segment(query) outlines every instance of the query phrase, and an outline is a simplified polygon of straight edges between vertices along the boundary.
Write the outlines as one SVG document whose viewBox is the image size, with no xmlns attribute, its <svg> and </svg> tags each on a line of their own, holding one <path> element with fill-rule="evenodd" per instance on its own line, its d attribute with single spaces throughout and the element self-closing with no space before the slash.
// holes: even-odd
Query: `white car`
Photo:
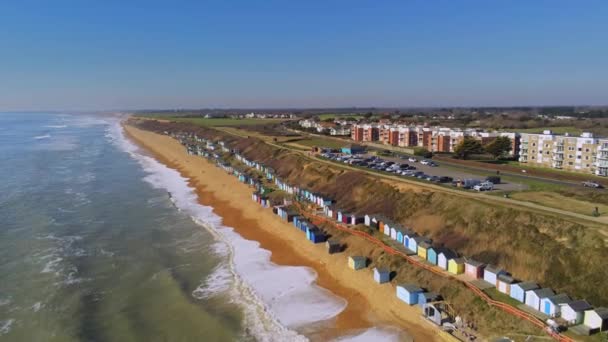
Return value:
<svg viewBox="0 0 608 342">
<path fill-rule="evenodd" d="M 413 157 L 411 157 L 407 159 L 409 160 L 407 161 L 412 162 L 417 162 L 417 159 Z"/>
<path fill-rule="evenodd" d="M 478 184 L 473 187 L 474 190 L 479 191 L 489 191 L 493 189 L 493 185 L 495 185 L 491 182 L 483 182 L 479 184 Z"/>
<path fill-rule="evenodd" d="M 429 160 L 426 159 L 419 162 L 423 165 L 428 165 L 433 161 Z"/>
</svg>

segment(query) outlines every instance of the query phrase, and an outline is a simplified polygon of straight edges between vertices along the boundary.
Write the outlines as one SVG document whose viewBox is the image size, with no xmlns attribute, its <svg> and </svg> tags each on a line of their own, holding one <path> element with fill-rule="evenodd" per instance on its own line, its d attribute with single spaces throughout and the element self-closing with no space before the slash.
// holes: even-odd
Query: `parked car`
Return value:
<svg viewBox="0 0 608 342">
<path fill-rule="evenodd" d="M 437 167 L 440 166 L 436 163 L 432 161 L 431 161 L 426 165 L 433 167 Z"/>
<path fill-rule="evenodd" d="M 407 159 L 409 160 L 407 161 L 413 162 L 417 162 L 417 159 L 413 157 L 411 157 Z"/>
<path fill-rule="evenodd" d="M 501 178 L 498 176 L 487 176 L 485 180 L 494 184 L 500 184 L 501 182 Z"/>
<path fill-rule="evenodd" d="M 598 188 L 602 188 L 603 187 L 600 183 L 593 181 L 586 181 L 582 182 L 582 184 L 584 187 Z"/>
<path fill-rule="evenodd" d="M 467 189 L 473 188 L 476 184 L 477 185 L 481 183 L 481 181 L 477 179 L 466 179 L 459 181 L 461 187 Z"/>
<path fill-rule="evenodd" d="M 423 165 L 429 165 L 430 162 L 431 164 L 431 161 L 426 159 L 422 160 L 419 162 Z"/>
<path fill-rule="evenodd" d="M 446 183 L 454 181 L 452 177 L 442 176 L 443 177 L 439 177 L 439 182 L 442 183 Z"/>
<path fill-rule="evenodd" d="M 416 176 L 416 178 L 423 179 L 424 179 L 428 176 L 427 175 L 421 172 L 418 172 Z"/>
<path fill-rule="evenodd" d="M 473 187 L 474 190 L 479 191 L 489 191 L 493 189 L 493 185 L 495 185 L 491 182 L 485 181 L 487 182 L 483 182 L 474 186 Z"/>
</svg>

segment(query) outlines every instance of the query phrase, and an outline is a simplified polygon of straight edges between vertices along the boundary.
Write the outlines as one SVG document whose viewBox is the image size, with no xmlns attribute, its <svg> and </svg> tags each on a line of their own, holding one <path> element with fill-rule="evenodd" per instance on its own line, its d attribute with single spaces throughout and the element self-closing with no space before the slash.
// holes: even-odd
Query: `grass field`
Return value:
<svg viewBox="0 0 608 342">
<path fill-rule="evenodd" d="M 338 114 L 333 114 L 330 113 L 326 114 L 321 114 L 317 116 L 322 120 L 333 118 L 349 118 L 360 119 L 364 117 L 363 115 L 358 115 L 352 114 L 354 115 Z"/>
<path fill-rule="evenodd" d="M 319 147 L 336 148 L 336 149 L 341 148 L 349 144 L 346 142 L 342 142 L 337 140 L 329 139 L 315 138 L 312 138 L 308 139 L 304 139 L 296 141 L 293 142 L 299 145 L 309 146 L 311 147 L 315 146 Z"/>
<path fill-rule="evenodd" d="M 173 117 L 154 117 L 157 119 L 162 119 L 174 121 L 179 122 L 186 122 L 195 124 L 200 126 L 209 127 L 219 127 L 242 126 L 247 126 L 260 125 L 274 123 L 279 123 L 286 120 L 282 119 L 242 119 L 220 118 L 212 118 L 208 119 L 204 118 L 195 118 Z"/>
<path fill-rule="evenodd" d="M 561 209 L 566 209 L 569 211 L 585 215 L 591 215 L 595 207 L 598 207 L 600 216 L 606 216 L 608 213 L 608 205 L 590 202 L 564 196 L 553 192 L 539 191 L 531 191 L 527 192 L 511 193 L 511 198 L 534 203 L 550 207 Z"/>
<path fill-rule="evenodd" d="M 557 126 L 557 127 L 535 128 L 521 129 L 517 129 L 518 132 L 525 133 L 541 133 L 545 130 L 550 130 L 555 134 L 563 134 L 568 133 L 571 135 L 579 135 L 583 132 L 582 129 L 570 126 Z"/>
</svg>

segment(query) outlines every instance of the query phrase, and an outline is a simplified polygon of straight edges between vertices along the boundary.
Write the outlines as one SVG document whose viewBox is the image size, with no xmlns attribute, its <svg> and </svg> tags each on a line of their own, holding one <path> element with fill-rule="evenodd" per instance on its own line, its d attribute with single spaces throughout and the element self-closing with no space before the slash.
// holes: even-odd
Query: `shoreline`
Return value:
<svg viewBox="0 0 608 342">
<path fill-rule="evenodd" d="M 153 156 L 160 162 L 178 171 L 196 191 L 199 203 L 206 206 L 211 206 L 216 214 L 222 217 L 224 225 L 231 227 L 245 239 L 259 242 L 260 247 L 271 252 L 270 261 L 278 265 L 287 266 L 303 266 L 312 269 L 316 274 L 315 284 L 337 296 L 343 298 L 347 303 L 345 309 L 332 319 L 314 324 L 302 333 L 312 340 L 325 340 L 352 335 L 371 328 L 393 327 L 402 329 L 416 341 L 441 341 L 439 330 L 424 321 L 419 310 L 403 303 L 396 298 L 394 284 L 381 285 L 374 283 L 370 269 L 355 272 L 347 267 L 347 257 L 349 252 L 330 255 L 325 251 L 324 244 L 314 245 L 307 242 L 301 234 L 288 223 L 281 220 L 268 209 L 264 209 L 251 200 L 251 188 L 241 183 L 203 158 L 188 155 L 182 145 L 170 137 L 137 129 L 131 126 L 123 125 L 126 136 Z M 356 245 L 364 242 L 352 237 L 349 242 Z M 205 181 L 209 179 L 214 179 L 213 184 Z"/>
</svg>

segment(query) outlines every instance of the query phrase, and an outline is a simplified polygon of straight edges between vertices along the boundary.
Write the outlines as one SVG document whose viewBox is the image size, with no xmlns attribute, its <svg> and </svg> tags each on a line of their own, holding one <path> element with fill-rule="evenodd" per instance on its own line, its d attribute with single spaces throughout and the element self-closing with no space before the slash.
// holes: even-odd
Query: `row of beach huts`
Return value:
<svg viewBox="0 0 608 342">
<path fill-rule="evenodd" d="M 564 294 L 557 294 L 549 288 L 544 288 L 533 282 L 520 281 L 511 276 L 506 270 L 468 258 L 459 256 L 456 252 L 444 247 L 434 245 L 431 239 L 418 234 L 411 229 L 402 226 L 381 215 L 360 215 L 340 210 L 332 199 L 284 182 L 277 177 L 272 169 L 249 159 L 240 154 L 227 148 L 224 143 L 215 144 L 204 139 L 191 136 L 176 136 L 186 146 L 188 153 L 216 160 L 217 165 L 237 177 L 241 182 L 251 185 L 256 189 L 251 198 L 265 208 L 272 207 L 273 212 L 305 233 L 308 240 L 314 243 L 326 242 L 328 251 L 334 253 L 341 250 L 342 246 L 336 241 L 329 239 L 327 234 L 291 209 L 289 201 L 273 207 L 265 194 L 273 190 L 262 185 L 259 179 L 254 178 L 222 161 L 218 154 L 210 152 L 220 148 L 224 152 L 232 152 L 237 160 L 249 167 L 257 170 L 278 189 L 294 196 L 297 200 L 312 203 L 321 208 L 319 212 L 340 223 L 348 225 L 363 224 L 382 233 L 396 243 L 410 255 L 414 256 L 455 276 L 461 275 L 474 281 L 483 281 L 486 287 L 495 287 L 497 291 L 526 306 L 534 312 L 541 313 L 566 325 L 579 325 L 582 332 L 589 333 L 608 330 L 608 308 L 593 308 L 586 300 L 575 300 Z M 397 286 L 396 294 L 399 299 L 410 305 L 422 305 L 426 316 L 432 307 L 427 305 L 440 299 L 439 295 L 427 292 L 413 284 L 401 284 Z M 367 259 L 362 256 L 350 256 L 347 261 L 350 268 L 356 270 L 367 267 Z M 390 269 L 374 268 L 374 281 L 381 283 L 390 282 Z M 200 144 L 193 144 L 188 141 L 197 141 Z M 441 324 L 441 317 L 436 323 Z"/>
</svg>

